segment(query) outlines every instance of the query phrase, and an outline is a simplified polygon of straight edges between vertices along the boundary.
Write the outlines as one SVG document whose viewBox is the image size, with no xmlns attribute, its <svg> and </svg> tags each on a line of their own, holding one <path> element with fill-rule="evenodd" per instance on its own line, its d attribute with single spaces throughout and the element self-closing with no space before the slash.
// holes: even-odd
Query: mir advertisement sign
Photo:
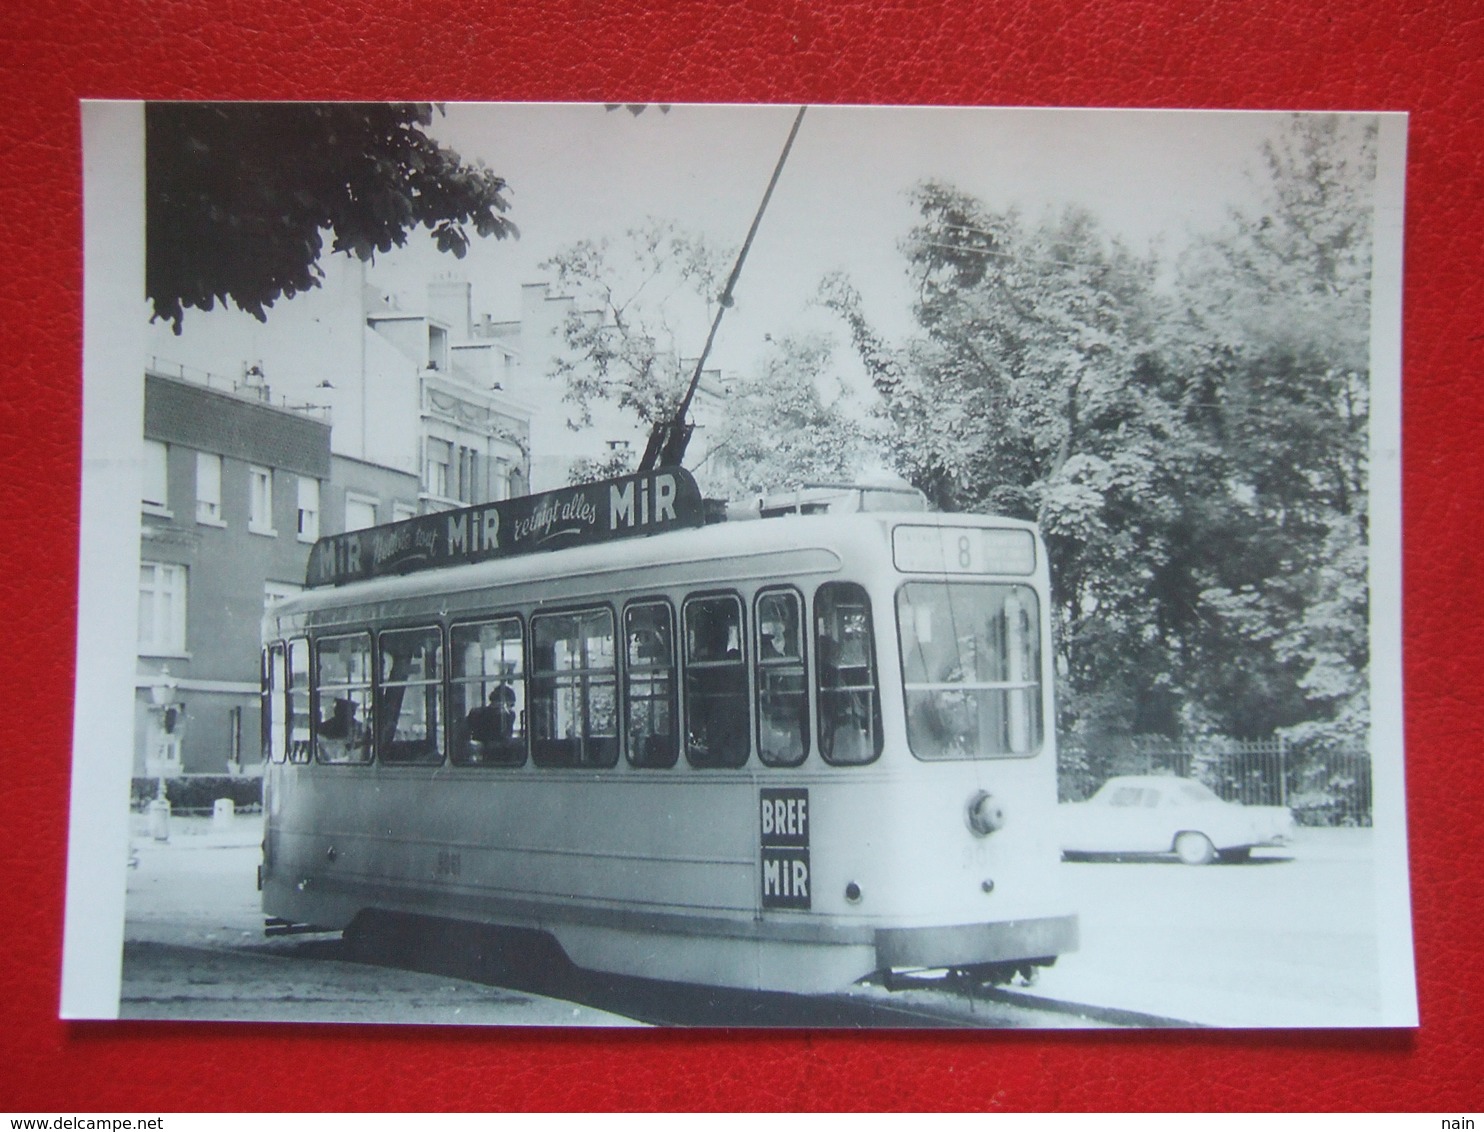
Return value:
<svg viewBox="0 0 1484 1132">
<path fill-rule="evenodd" d="M 625 477 L 418 517 L 390 524 L 318 539 L 309 557 L 306 580 L 308 586 L 322 586 L 617 540 L 703 525 L 705 508 L 698 488 L 690 473 L 678 466 Z"/>
</svg>

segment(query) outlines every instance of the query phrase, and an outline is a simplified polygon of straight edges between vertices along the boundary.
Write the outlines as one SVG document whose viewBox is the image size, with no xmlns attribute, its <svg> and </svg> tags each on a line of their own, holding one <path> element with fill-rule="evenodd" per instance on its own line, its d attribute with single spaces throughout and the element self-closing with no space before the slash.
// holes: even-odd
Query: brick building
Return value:
<svg viewBox="0 0 1484 1132">
<path fill-rule="evenodd" d="M 260 760 L 259 713 L 259 642 L 264 604 L 300 589 L 310 548 L 321 532 L 332 467 L 329 423 L 312 415 L 267 405 L 250 387 L 229 391 L 152 372 L 145 375 L 145 462 L 142 507 L 135 724 L 135 775 L 215 774 L 249 772 Z"/>
</svg>

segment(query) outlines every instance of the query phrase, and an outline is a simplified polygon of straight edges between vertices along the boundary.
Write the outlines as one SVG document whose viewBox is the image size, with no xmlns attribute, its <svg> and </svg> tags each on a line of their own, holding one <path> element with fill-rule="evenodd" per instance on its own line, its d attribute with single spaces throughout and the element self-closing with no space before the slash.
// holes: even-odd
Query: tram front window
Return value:
<svg viewBox="0 0 1484 1132">
<path fill-rule="evenodd" d="M 685 660 L 686 750 L 688 760 L 696 767 L 737 767 L 746 764 L 750 745 L 747 668 L 742 652 L 743 633 L 741 601 L 735 596 L 726 595 L 688 600 L 684 608 L 686 641 Z"/>
<path fill-rule="evenodd" d="M 1042 704 L 1040 678 L 1039 608 L 1036 593 L 1027 586 L 960 583 L 908 583 L 897 594 L 897 615 L 906 698 L 909 747 L 916 756 L 925 760 L 1028 756 L 1036 753 L 1042 744 Z"/>
<path fill-rule="evenodd" d="M 532 617 L 533 670 L 531 674 L 532 756 L 538 766 L 558 766 L 611 767 L 618 759 L 617 677 L 614 620 L 611 610 L 604 608 Z"/>
</svg>

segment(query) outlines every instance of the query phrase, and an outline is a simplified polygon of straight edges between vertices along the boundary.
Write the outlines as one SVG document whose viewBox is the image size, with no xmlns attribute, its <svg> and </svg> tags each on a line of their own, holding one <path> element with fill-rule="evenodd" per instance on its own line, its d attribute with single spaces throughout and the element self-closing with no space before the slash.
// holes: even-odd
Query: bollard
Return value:
<svg viewBox="0 0 1484 1132">
<path fill-rule="evenodd" d="M 221 798 L 214 802 L 212 822 L 213 832 L 225 832 L 231 828 L 235 812 L 235 804 L 231 798 Z"/>
<path fill-rule="evenodd" d="M 170 828 L 171 805 L 167 798 L 157 797 L 149 805 L 149 825 L 151 835 L 156 842 L 169 842 Z"/>
</svg>

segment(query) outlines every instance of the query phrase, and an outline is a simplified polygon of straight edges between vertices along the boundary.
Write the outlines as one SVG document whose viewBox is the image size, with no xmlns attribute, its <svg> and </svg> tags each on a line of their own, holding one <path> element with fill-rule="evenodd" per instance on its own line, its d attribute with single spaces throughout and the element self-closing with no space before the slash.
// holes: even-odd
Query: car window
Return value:
<svg viewBox="0 0 1484 1132">
<path fill-rule="evenodd" d="M 1120 807 L 1134 807 L 1140 804 L 1143 791 L 1136 787 L 1124 786 L 1116 789 L 1108 800 L 1108 805 Z"/>
</svg>

